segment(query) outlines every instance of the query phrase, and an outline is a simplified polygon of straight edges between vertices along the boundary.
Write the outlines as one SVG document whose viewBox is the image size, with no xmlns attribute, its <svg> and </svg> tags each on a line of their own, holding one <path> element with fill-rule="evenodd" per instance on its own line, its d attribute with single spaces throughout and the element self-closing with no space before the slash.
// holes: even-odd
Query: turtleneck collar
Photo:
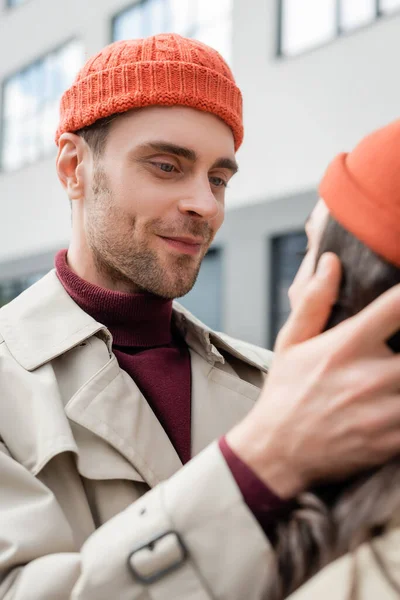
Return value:
<svg viewBox="0 0 400 600">
<path fill-rule="evenodd" d="M 147 293 L 131 294 L 109 290 L 90 283 L 82 279 L 72 271 L 67 262 L 67 250 L 61 250 L 56 254 L 55 263 L 57 275 L 66 291 L 78 306 L 97 321 L 106 326 L 110 330 L 115 346 L 141 347 L 146 348 L 168 345 L 171 341 L 171 328 L 172 300 L 164 299 Z"/>
</svg>

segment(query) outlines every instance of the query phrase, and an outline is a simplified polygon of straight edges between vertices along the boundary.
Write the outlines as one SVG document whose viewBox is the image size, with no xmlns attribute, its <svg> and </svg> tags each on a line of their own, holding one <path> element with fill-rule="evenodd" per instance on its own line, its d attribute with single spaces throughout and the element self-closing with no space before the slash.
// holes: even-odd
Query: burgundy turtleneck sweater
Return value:
<svg viewBox="0 0 400 600">
<path fill-rule="evenodd" d="M 68 294 L 81 309 L 108 328 L 113 338 L 113 351 L 121 368 L 129 374 L 136 383 L 169 437 L 181 460 L 184 464 L 191 459 L 191 367 L 189 350 L 185 342 L 172 325 L 172 301 L 148 294 L 127 294 L 98 287 L 83 280 L 70 269 L 67 262 L 67 250 L 62 250 L 56 255 L 55 264 L 58 277 Z M 287 505 L 263 484 L 255 475 L 232 451 L 223 436 L 219 442 L 220 449 L 240 489 L 245 501 L 264 530 L 268 534 L 275 518 L 285 510 Z"/>
</svg>

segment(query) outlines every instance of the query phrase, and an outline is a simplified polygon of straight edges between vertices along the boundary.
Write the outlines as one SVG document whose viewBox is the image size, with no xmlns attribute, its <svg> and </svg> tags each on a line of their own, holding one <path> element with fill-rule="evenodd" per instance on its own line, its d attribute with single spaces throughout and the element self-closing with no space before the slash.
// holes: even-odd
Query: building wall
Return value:
<svg viewBox="0 0 400 600">
<path fill-rule="evenodd" d="M 10 9 L 0 10 L 0 76 L 1 81 L 8 76 L 72 38 L 76 37 L 82 40 L 87 58 L 111 41 L 111 20 L 114 14 L 129 3 L 124 0 L 98 0 L 84 3 L 80 0 L 28 0 L 23 5 Z M 54 163 L 55 155 L 15 172 L 0 174 L 0 186 L 2 237 L 0 248 L 0 262 L 37 253 L 66 245 L 70 232 L 69 202 L 57 179 Z"/>
<path fill-rule="evenodd" d="M 314 204 L 317 183 L 330 159 L 339 151 L 349 149 L 367 132 L 399 116 L 400 80 L 397 76 L 397 65 L 400 46 L 400 13 L 394 15 L 295 58 L 285 59 L 276 56 L 277 41 L 278 4 L 277 0 L 234 0 L 233 19 L 233 69 L 244 95 L 245 117 L 245 142 L 238 155 L 240 170 L 228 190 L 226 223 L 217 238 L 215 246 L 221 249 L 223 257 L 221 328 L 231 334 L 262 345 L 269 344 L 271 327 L 271 239 L 282 233 L 301 230 L 306 216 Z M 0 281 L 20 272 L 42 271 L 57 249 L 67 245 L 70 231 L 69 203 L 56 177 L 54 165 L 54 155 L 13 173 L 0 173 L 0 210 L 1 232 L 0 257 Z M 84 3 L 80 0 L 28 0 L 18 8 L 0 11 L 0 81 L 72 37 L 79 37 L 83 42 L 87 57 L 111 41 L 111 19 L 121 9 L 132 3 L 126 0 L 98 0 Z"/>
<path fill-rule="evenodd" d="M 238 0 L 236 4 L 234 35 L 234 65 L 236 77 L 243 91 L 245 102 L 245 140 L 243 148 L 239 153 L 240 173 L 232 188 L 231 207 L 256 202 L 264 202 L 279 196 L 314 188 L 328 163 L 336 153 L 350 148 L 368 132 L 400 116 L 400 80 L 397 76 L 400 47 L 400 12 L 379 20 L 369 26 L 342 37 L 322 47 L 290 59 L 276 57 L 277 39 L 278 3 L 274 0 L 251 0 L 251 12 L 248 2 Z"/>
</svg>

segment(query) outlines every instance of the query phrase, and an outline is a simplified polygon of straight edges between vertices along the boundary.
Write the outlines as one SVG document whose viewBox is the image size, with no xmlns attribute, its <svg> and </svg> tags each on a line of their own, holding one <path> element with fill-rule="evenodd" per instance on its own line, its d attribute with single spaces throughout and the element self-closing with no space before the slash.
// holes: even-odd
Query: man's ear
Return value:
<svg viewBox="0 0 400 600">
<path fill-rule="evenodd" d="M 79 136 L 73 133 L 63 133 L 59 140 L 59 147 L 56 161 L 56 165 L 58 177 L 61 183 L 69 196 L 70 200 L 77 200 L 84 197 L 86 171 L 85 158 L 87 163 L 88 155 L 88 150 L 85 141 Z"/>
</svg>

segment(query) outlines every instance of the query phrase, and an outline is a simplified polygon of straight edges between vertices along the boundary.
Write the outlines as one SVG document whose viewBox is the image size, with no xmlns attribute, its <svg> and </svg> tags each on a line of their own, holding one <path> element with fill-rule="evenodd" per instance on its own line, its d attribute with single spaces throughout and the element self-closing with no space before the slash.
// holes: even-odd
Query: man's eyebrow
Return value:
<svg viewBox="0 0 400 600">
<path fill-rule="evenodd" d="M 192 149 L 160 140 L 161 141 L 154 141 L 145 143 L 139 146 L 139 150 L 145 151 L 148 150 L 175 155 L 186 159 L 192 162 L 196 161 L 198 157 L 195 151 Z M 226 157 L 217 159 L 212 166 L 212 168 L 224 168 L 230 170 L 234 175 L 238 170 L 238 165 L 235 160 Z"/>
<path fill-rule="evenodd" d="M 239 168 L 237 162 L 234 160 L 230 158 L 221 158 L 216 160 L 212 166 L 212 168 L 221 168 L 230 170 L 233 174 L 237 173 Z"/>
<path fill-rule="evenodd" d="M 140 146 L 139 149 L 144 151 L 147 150 L 152 150 L 152 151 L 170 154 L 184 158 L 194 163 L 197 159 L 197 155 L 195 151 L 189 148 L 162 141 L 151 141 L 153 142 L 148 142 Z"/>
</svg>

